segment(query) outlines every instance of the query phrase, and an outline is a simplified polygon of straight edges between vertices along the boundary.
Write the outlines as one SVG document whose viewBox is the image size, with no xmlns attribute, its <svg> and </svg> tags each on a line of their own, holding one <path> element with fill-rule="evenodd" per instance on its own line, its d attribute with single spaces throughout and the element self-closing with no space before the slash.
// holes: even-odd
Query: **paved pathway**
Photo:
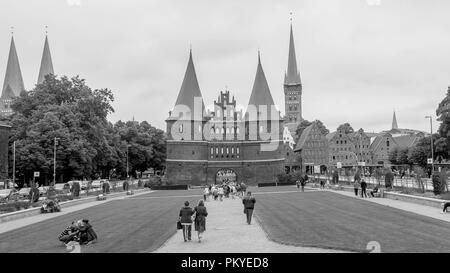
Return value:
<svg viewBox="0 0 450 273">
<path fill-rule="evenodd" d="M 144 191 L 142 192 L 136 193 L 136 191 L 134 195 L 126 195 L 125 191 L 122 195 L 111 197 L 107 197 L 107 199 L 103 201 L 99 201 L 95 200 L 86 202 L 81 204 L 68 207 L 64 207 L 61 212 L 53 213 L 40 214 L 33 216 L 27 217 L 20 219 L 10 221 L 0 224 L 0 234 L 16 229 L 33 224 L 50 219 L 77 211 L 95 206 L 109 202 L 113 200 L 118 200 L 150 193 L 151 191 Z"/>
<path fill-rule="evenodd" d="M 375 203 L 394 208 L 414 213 L 421 215 L 430 217 L 436 219 L 442 220 L 450 223 L 450 213 L 443 214 L 441 209 L 434 207 L 423 205 L 397 200 L 390 199 L 386 198 L 364 198 L 366 201 Z M 334 193 L 344 195 L 350 197 L 362 199 L 360 196 L 356 197 L 354 193 L 345 191 L 326 190 Z"/>
<path fill-rule="evenodd" d="M 180 230 L 166 242 L 162 247 L 155 251 L 161 253 L 246 253 L 269 253 L 273 252 L 280 253 L 320 253 L 325 252 L 329 253 L 336 252 L 345 252 L 334 250 L 291 246 L 279 244 L 269 240 L 257 220 L 257 207 L 255 210 L 254 218 L 251 225 L 247 225 L 245 216 L 243 212 L 243 206 L 240 199 L 224 198 L 224 202 L 216 201 L 211 201 L 204 203 L 208 211 L 208 215 L 206 223 L 206 230 L 203 235 L 202 242 L 198 244 L 197 235 L 193 228 L 191 242 L 184 242 L 182 231 Z"/>
</svg>

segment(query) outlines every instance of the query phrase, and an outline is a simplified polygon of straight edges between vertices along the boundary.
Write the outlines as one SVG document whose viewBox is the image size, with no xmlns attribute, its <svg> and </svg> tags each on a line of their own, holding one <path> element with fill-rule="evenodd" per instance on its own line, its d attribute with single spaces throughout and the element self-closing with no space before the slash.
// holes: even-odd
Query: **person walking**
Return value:
<svg viewBox="0 0 450 273">
<path fill-rule="evenodd" d="M 179 215 L 179 221 L 181 222 L 182 226 L 184 240 L 185 242 L 189 240 L 190 242 L 191 238 L 192 222 L 192 217 L 194 213 L 193 209 L 189 206 L 189 202 L 185 201 L 184 205 L 185 206 L 181 208 Z"/>
<path fill-rule="evenodd" d="M 209 197 L 209 188 L 207 187 L 204 188 L 203 197 L 205 202 L 208 201 Z"/>
<path fill-rule="evenodd" d="M 204 204 L 203 200 L 199 200 L 198 205 L 194 208 L 195 216 L 194 224 L 195 230 L 198 234 L 198 242 L 201 243 L 202 235 L 203 233 L 206 229 L 206 218 L 208 214 L 207 210 Z"/>
<path fill-rule="evenodd" d="M 244 206 L 244 213 L 246 214 L 247 224 L 250 225 L 254 208 L 255 203 L 256 201 L 254 197 L 252 196 L 250 191 L 249 190 L 246 197 L 244 197 L 242 201 Z"/>
<path fill-rule="evenodd" d="M 301 182 L 299 178 L 296 182 L 297 190 L 298 191 L 300 191 Z"/>
<path fill-rule="evenodd" d="M 218 192 L 219 200 L 222 201 L 223 201 L 224 192 L 224 188 L 221 186 L 220 188 L 219 186 Z"/>
<path fill-rule="evenodd" d="M 364 198 L 364 197 L 366 198 L 368 197 L 366 192 L 367 186 L 367 184 L 364 179 L 362 179 L 361 186 L 361 197 Z"/>
<path fill-rule="evenodd" d="M 304 189 L 306 184 L 306 180 L 303 178 L 300 179 L 301 187 L 301 191 L 304 192 Z"/>
<path fill-rule="evenodd" d="M 356 180 L 354 182 L 354 190 L 355 196 L 358 196 L 359 186 L 359 182 L 360 181 Z"/>
</svg>

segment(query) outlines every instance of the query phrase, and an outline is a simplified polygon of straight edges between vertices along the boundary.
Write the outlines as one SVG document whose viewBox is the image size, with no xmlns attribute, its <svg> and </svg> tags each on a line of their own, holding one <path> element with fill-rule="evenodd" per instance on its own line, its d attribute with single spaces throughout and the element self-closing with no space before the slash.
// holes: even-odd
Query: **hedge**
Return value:
<svg viewBox="0 0 450 273">
<path fill-rule="evenodd" d="M 188 190 L 189 186 L 187 185 L 165 185 L 159 186 L 154 185 L 150 186 L 151 190 Z"/>
<path fill-rule="evenodd" d="M 258 183 L 258 187 L 265 187 L 282 186 L 292 186 L 297 184 L 294 182 L 285 182 L 279 183 L 271 182 L 269 183 Z"/>
</svg>

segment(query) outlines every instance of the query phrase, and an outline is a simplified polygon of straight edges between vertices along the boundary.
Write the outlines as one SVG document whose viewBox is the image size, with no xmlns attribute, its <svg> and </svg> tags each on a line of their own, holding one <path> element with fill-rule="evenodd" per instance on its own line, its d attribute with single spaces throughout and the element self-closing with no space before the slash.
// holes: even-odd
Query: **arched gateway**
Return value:
<svg viewBox="0 0 450 273">
<path fill-rule="evenodd" d="M 237 182 L 237 175 L 235 171 L 231 169 L 222 169 L 218 170 L 215 176 L 215 183 L 218 184 L 226 183 Z"/>
</svg>

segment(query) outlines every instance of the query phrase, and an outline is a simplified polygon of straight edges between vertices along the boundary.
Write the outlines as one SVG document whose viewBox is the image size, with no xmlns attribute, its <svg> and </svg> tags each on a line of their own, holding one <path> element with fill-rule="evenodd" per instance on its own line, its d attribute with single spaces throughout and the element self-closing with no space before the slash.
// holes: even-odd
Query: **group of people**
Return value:
<svg viewBox="0 0 450 273">
<path fill-rule="evenodd" d="M 229 199 L 230 195 L 233 200 L 236 196 L 244 195 L 246 191 L 247 187 L 244 183 L 237 184 L 233 182 L 229 182 L 231 183 L 224 183 L 221 185 L 209 185 L 204 188 L 203 193 L 203 199 L 205 202 L 210 200 L 211 198 L 216 201 L 218 200 L 222 202 L 224 197 Z"/>
<path fill-rule="evenodd" d="M 192 225 L 194 225 L 194 230 L 197 231 L 198 242 L 201 244 L 202 236 L 206 229 L 206 218 L 208 214 L 205 204 L 211 197 L 215 200 L 223 201 L 223 197 L 228 197 L 231 195 L 233 199 L 237 196 L 241 196 L 238 192 L 244 195 L 246 191 L 246 187 L 243 183 L 238 185 L 232 183 L 219 186 L 213 185 L 204 188 L 203 199 L 198 201 L 197 207 L 191 208 L 189 201 L 185 201 L 184 206 L 180 209 L 178 221 L 178 229 L 182 229 L 184 242 L 192 241 Z M 246 216 L 246 221 L 248 225 L 250 225 L 256 201 L 251 192 L 249 191 L 245 197 L 242 197 L 242 203 L 244 207 L 244 213 Z M 237 190 L 238 186 L 240 190 Z"/>
<path fill-rule="evenodd" d="M 97 235 L 93 228 L 88 219 L 82 219 L 77 221 L 73 221 L 58 237 L 59 240 L 67 246 L 70 242 L 76 242 L 82 245 L 88 245 L 97 242 Z"/>
<path fill-rule="evenodd" d="M 367 189 L 368 185 L 363 178 L 360 183 L 357 179 L 354 183 L 354 190 L 355 196 L 358 196 L 359 190 L 362 198 L 375 197 L 376 193 L 377 195 L 379 190 L 378 186 L 376 186 L 373 188 L 375 189 L 369 190 L 369 197 L 367 194 Z"/>
<path fill-rule="evenodd" d="M 197 206 L 193 209 L 188 205 L 190 205 L 188 201 L 185 201 L 184 205 L 181 209 L 179 213 L 179 222 L 181 223 L 181 227 L 183 231 L 184 242 L 191 241 L 192 224 L 194 223 L 194 227 L 197 232 L 198 238 L 198 242 L 201 243 L 202 235 L 206 228 L 206 217 L 209 216 L 203 200 L 199 200 Z"/>
<path fill-rule="evenodd" d="M 303 176 L 301 176 L 296 182 L 298 192 L 299 191 L 301 187 L 301 191 L 304 192 L 304 188 L 308 180 L 309 179 L 307 175 L 306 174 Z"/>
</svg>

